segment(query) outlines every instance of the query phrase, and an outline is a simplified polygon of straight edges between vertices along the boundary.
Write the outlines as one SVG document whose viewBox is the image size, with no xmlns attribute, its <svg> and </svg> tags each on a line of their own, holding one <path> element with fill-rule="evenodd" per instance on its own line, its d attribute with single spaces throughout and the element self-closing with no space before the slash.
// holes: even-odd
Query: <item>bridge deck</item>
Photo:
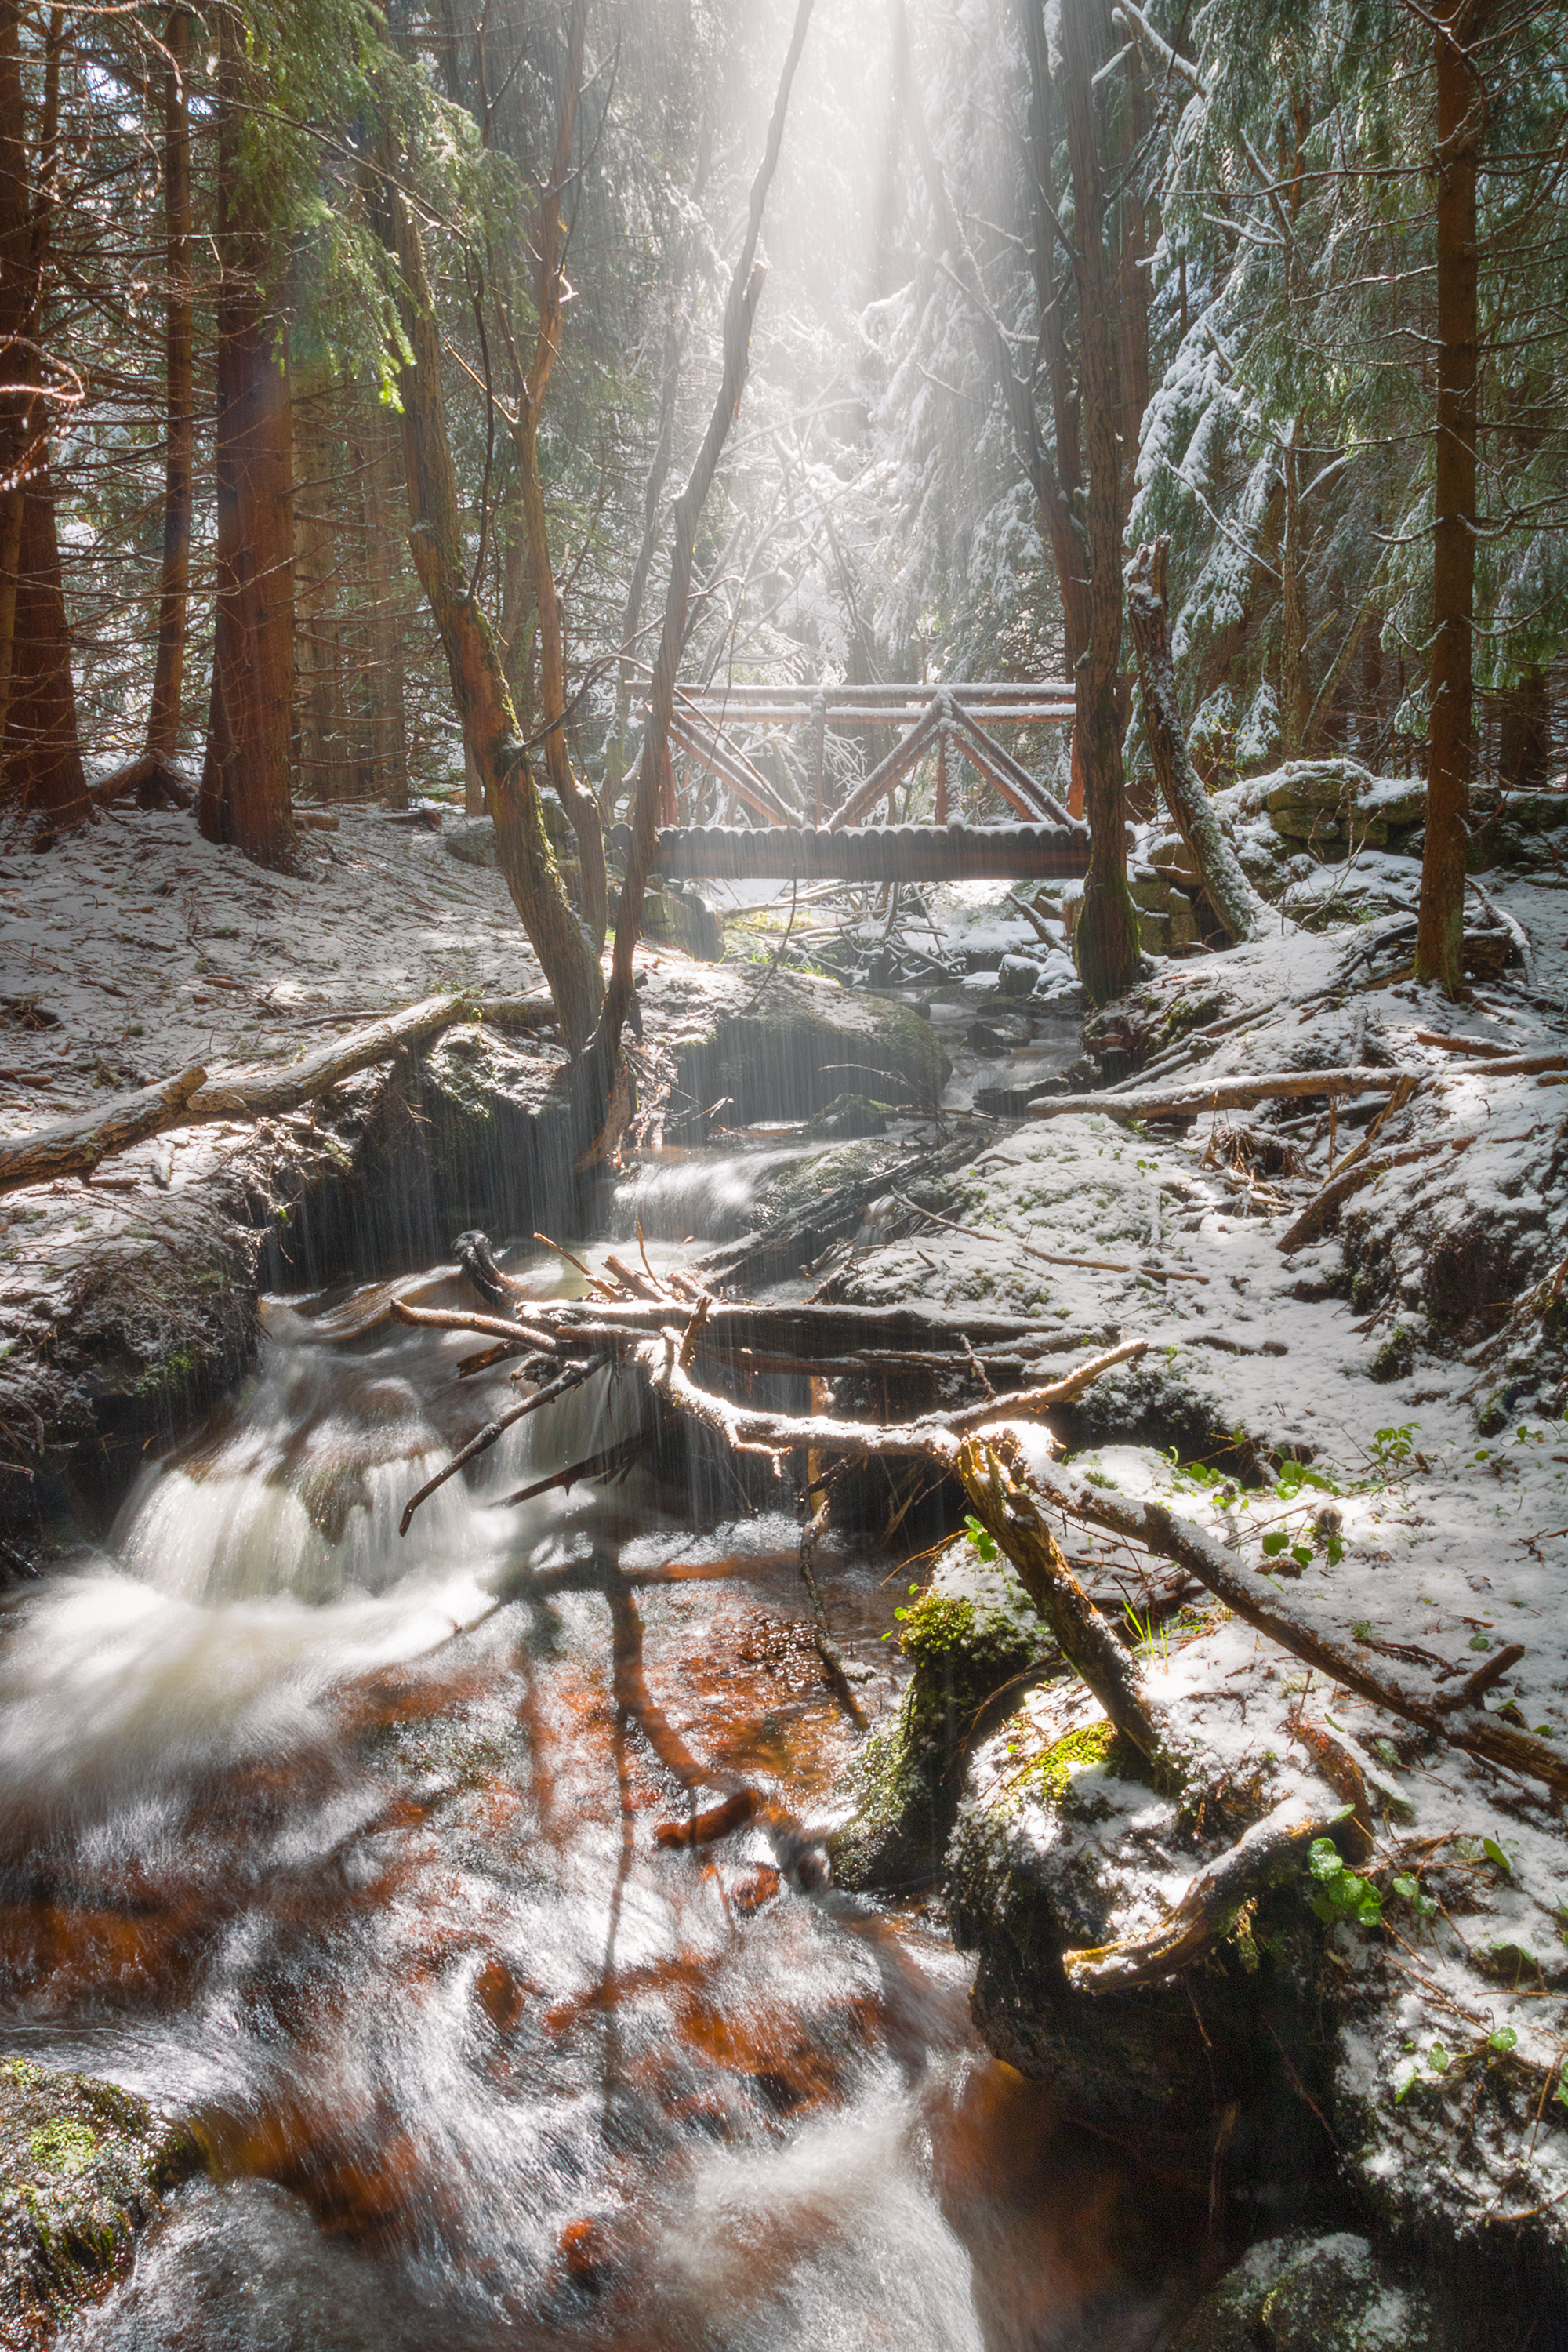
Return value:
<svg viewBox="0 0 1568 2352">
<path fill-rule="evenodd" d="M 967 878 L 1079 878 L 1089 870 L 1089 831 L 1081 824 L 969 825 L 955 820 L 946 824 L 823 828 L 789 825 L 664 827 L 658 835 L 652 870 L 676 880 L 698 878 L 926 882 Z M 631 841 L 628 826 L 615 827 L 608 845 L 624 859 Z"/>
</svg>

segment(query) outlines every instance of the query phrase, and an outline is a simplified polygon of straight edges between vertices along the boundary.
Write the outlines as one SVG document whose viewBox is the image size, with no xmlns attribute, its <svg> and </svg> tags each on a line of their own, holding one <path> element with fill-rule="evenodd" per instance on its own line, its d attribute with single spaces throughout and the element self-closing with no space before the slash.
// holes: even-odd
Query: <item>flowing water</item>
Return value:
<svg viewBox="0 0 1568 2352">
<path fill-rule="evenodd" d="M 612 1441 L 627 1402 L 602 1380 L 517 1429 L 397 1528 L 406 1499 L 511 1391 L 502 1377 L 458 1378 L 471 1339 L 395 1323 L 382 1286 L 268 1306 L 259 1369 L 217 1423 L 142 1479 L 109 1548 L 5 1609 L 0 1634 L 0 1964 L 6 2049 L 110 2076 L 201 2118 L 212 2176 L 178 2192 L 127 2283 L 79 2322 L 72 2342 L 118 2352 L 326 2352 L 552 2344 L 641 2351 L 810 2346 L 1118 2351 L 1163 2340 L 1192 2231 L 1173 2186 L 1144 2177 L 1126 2155 L 1057 2127 L 1041 2094 L 985 2057 L 967 2024 L 967 1968 L 927 1914 L 854 1904 L 826 1885 L 810 1838 L 853 1743 L 805 1625 L 793 1512 L 697 1531 L 647 1475 L 513 1502 L 517 1488 Z M 706 1847 L 684 1843 L 691 1805 L 637 1717 L 638 1674 L 678 1742 L 764 1801 L 739 1833 Z M 658 1173 L 640 1196 L 668 1236 L 731 1225 L 761 1171 L 736 1161 Z M 836 1633 L 885 1680 L 889 1562 L 827 1559 Z M 557 1260 L 512 1258 L 542 1295 L 572 1277 Z M 460 1286 L 439 1269 L 405 1294 L 458 1305 Z"/>
</svg>

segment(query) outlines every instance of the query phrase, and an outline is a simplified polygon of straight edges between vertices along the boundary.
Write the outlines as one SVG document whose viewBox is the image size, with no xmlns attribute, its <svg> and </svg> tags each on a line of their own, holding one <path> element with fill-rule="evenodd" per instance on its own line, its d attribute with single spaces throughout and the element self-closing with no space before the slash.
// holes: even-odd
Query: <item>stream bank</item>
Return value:
<svg viewBox="0 0 1568 2352">
<path fill-rule="evenodd" d="M 1561 2333 L 1563 2138 L 1550 2021 L 1563 1984 L 1554 1907 L 1561 1831 L 1540 1801 L 1316 1682 L 1196 1595 L 1152 1609 L 1148 1563 L 1085 1538 L 1085 1568 L 1121 1576 L 1146 1675 L 1235 1766 L 1230 1810 L 1200 1822 L 1117 1769 L 1097 1723 L 1034 1645 L 970 1669 L 940 1622 L 902 1630 L 927 1640 L 942 1752 L 910 1759 L 927 1815 L 882 1884 L 948 1884 L 957 1927 L 979 1951 L 978 2014 L 989 2041 L 1069 2110 L 1136 2140 L 1198 2141 L 1206 2187 L 1269 2242 L 1236 2325 L 1281 2340 L 1304 2274 L 1403 2284 L 1402 2341 L 1417 2344 L 1416 2273 L 1432 2263 L 1442 2291 L 1431 2342 L 1460 2310 L 1472 2344 L 1522 2308 Z M 1561 1725 L 1568 1679 L 1550 1630 L 1560 1599 L 1554 1329 L 1517 1319 L 1563 1246 L 1556 1097 L 1427 1043 L 1453 1013 L 1409 987 L 1373 927 L 1167 971 L 1089 1031 L 1106 1077 L 1189 1052 L 1217 1076 L 1364 1065 L 1419 1069 L 1424 1091 L 1389 1123 L 1399 1148 L 1445 1150 L 1367 1189 L 1300 1251 L 1278 1246 L 1336 1145 L 1326 1107 L 1137 1131 L 1087 1097 L 1053 1119 L 1010 1121 L 900 1204 L 892 1185 L 807 1279 L 785 1263 L 769 1278 L 870 1304 L 916 1299 L 1055 1324 L 1066 1355 L 1139 1335 L 1152 1347 L 1057 1423 L 1098 1481 L 1173 1500 L 1241 1550 L 1284 1533 L 1271 1570 L 1373 1647 L 1415 1630 L 1435 1673 L 1463 1673 L 1522 1623 L 1527 1655 L 1492 1696 L 1534 1727 Z M 55 1500 L 104 1530 L 141 1446 L 164 1442 L 251 1360 L 263 1235 L 276 1283 L 445 1255 L 456 1222 L 531 1231 L 542 1197 L 558 1230 L 582 1232 L 596 1211 L 550 1192 L 548 1039 L 461 1034 L 419 1066 L 385 1072 L 278 1136 L 193 1139 L 136 1210 L 100 1182 L 54 1194 L 39 1224 L 49 1283 L 25 1289 L 30 1325 L 5 1370 L 81 1381 L 83 1473 L 65 1465 Z M 1283 1888 L 1216 1958 L 1195 2005 L 1154 1997 L 1121 2013 L 1064 2007 L 1057 1958 L 1066 1940 L 1146 1926 L 1288 1774 L 1311 1769 L 1310 1732 L 1347 1746 L 1369 1791 L 1379 1918 L 1316 1919 L 1306 1885 Z M 645 982 L 652 1033 L 685 1054 L 691 1136 L 779 1100 L 749 1084 L 768 1045 L 796 1114 L 906 1116 L 942 1066 L 921 1034 L 880 1012 L 806 980 L 767 980 L 806 1025 L 796 1059 L 761 973 L 702 971 L 670 957 Z M 405 1406 L 374 1381 L 366 1408 L 383 1433 L 309 1470 L 314 1513 L 387 1509 Z M 356 2149 L 320 2149 L 319 2116 L 264 2140 L 262 2173 L 280 2193 L 360 2213 Z M 1503 1059 L 1560 1039 L 1560 973 L 1496 977 L 1468 1024 Z M 89 1269 L 117 1219 L 140 1274 L 130 1304 L 102 1301 L 85 1365 L 69 1359 L 69 1318 L 40 1313 Z M 804 1206 L 827 1173 L 883 1169 L 903 1147 L 897 1132 L 807 1160 L 808 1137 L 780 1139 L 777 1194 Z M 681 1144 L 666 1144 L 665 1238 L 678 1244 L 710 1214 L 711 1180 L 682 1189 Z M 296 2213 L 251 2200 L 236 2228 L 304 2256 Z M 840 1522 L 847 1562 L 910 1500 L 893 1491 Z M 964 1547 L 939 1570 L 936 1601 L 974 1601 Z M 801 2068 L 822 2030 L 807 2002 L 783 2040 Z M 402 2204 L 377 2158 L 371 2230 Z M 1278 2240 L 1310 2197 L 1313 2254 Z M 379 1738 L 411 1699 L 401 1686 L 372 1705 Z M 432 1453 L 473 1425 L 443 1412 L 426 1433 Z M 393 1211 L 398 1154 L 426 1170 Z M 1519 891 L 1510 897 L 1536 941 L 1551 932 Z M 1279 2032 L 1279 2060 L 1255 2048 L 1260 2020 Z M 185 1331 L 208 1386 L 184 1382 Z M 163 1285 L 192 1322 L 159 1322 Z M 724 1898 L 743 1911 L 752 1855 Z M 508 1771 L 487 1766 L 489 1799 L 501 1802 Z M 1476 1444 L 1505 1412 L 1508 1445 Z M 1216 2080 L 1214 2049 L 1248 2063 Z M 897 1735 L 890 1689 L 878 1737 Z"/>
</svg>

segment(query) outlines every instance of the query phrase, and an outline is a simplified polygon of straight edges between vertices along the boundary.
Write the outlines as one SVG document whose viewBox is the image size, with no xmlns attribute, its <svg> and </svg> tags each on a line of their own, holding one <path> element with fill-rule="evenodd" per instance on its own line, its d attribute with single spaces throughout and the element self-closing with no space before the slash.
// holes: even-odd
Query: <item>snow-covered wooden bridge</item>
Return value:
<svg viewBox="0 0 1568 2352">
<path fill-rule="evenodd" d="M 669 747 L 689 784 L 705 774 L 752 821 L 745 824 L 679 824 L 681 797 L 673 763 L 666 768 L 656 869 L 670 877 L 920 882 L 964 877 L 1075 877 L 1088 870 L 1089 829 L 990 731 L 993 727 L 1071 723 L 1075 708 L 1069 686 L 1049 682 L 942 685 L 718 686 L 678 688 Z M 902 729 L 900 740 L 829 808 L 835 770 L 828 761 L 828 737 L 844 730 Z M 865 823 L 880 805 L 896 812 L 894 794 L 923 760 L 935 755 L 934 824 Z M 979 823 L 949 816 L 952 786 L 962 763 L 1021 822 Z M 744 731 L 755 751 L 760 730 L 805 730 L 805 759 L 778 762 L 771 778 L 736 737 Z M 787 772 L 797 788 L 792 793 L 778 778 Z"/>
</svg>

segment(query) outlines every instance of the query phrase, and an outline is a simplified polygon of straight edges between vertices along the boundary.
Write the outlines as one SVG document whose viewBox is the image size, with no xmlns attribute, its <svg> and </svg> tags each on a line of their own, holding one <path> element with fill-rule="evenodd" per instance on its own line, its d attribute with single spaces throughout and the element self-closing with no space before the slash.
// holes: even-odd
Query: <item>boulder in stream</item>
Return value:
<svg viewBox="0 0 1568 2352">
<path fill-rule="evenodd" d="M 1324 2234 L 1298 2231 L 1258 2243 L 1200 2304 L 1176 2338 L 1171 2352 L 1458 2352 L 1458 2339 L 1440 2323 L 1427 2296 L 1418 2286 L 1396 2279 L 1363 2237 L 1344 2231 Z"/>
<path fill-rule="evenodd" d="M 188 2126 L 162 2118 L 139 2096 L 96 2078 L 58 2073 L 16 2057 L 0 2063 L 0 2343 L 40 2352 L 82 2303 L 106 2289 L 128 2265 L 134 2242 L 161 2210 L 165 2192 L 204 2165 L 199 2145 Z"/>
</svg>

